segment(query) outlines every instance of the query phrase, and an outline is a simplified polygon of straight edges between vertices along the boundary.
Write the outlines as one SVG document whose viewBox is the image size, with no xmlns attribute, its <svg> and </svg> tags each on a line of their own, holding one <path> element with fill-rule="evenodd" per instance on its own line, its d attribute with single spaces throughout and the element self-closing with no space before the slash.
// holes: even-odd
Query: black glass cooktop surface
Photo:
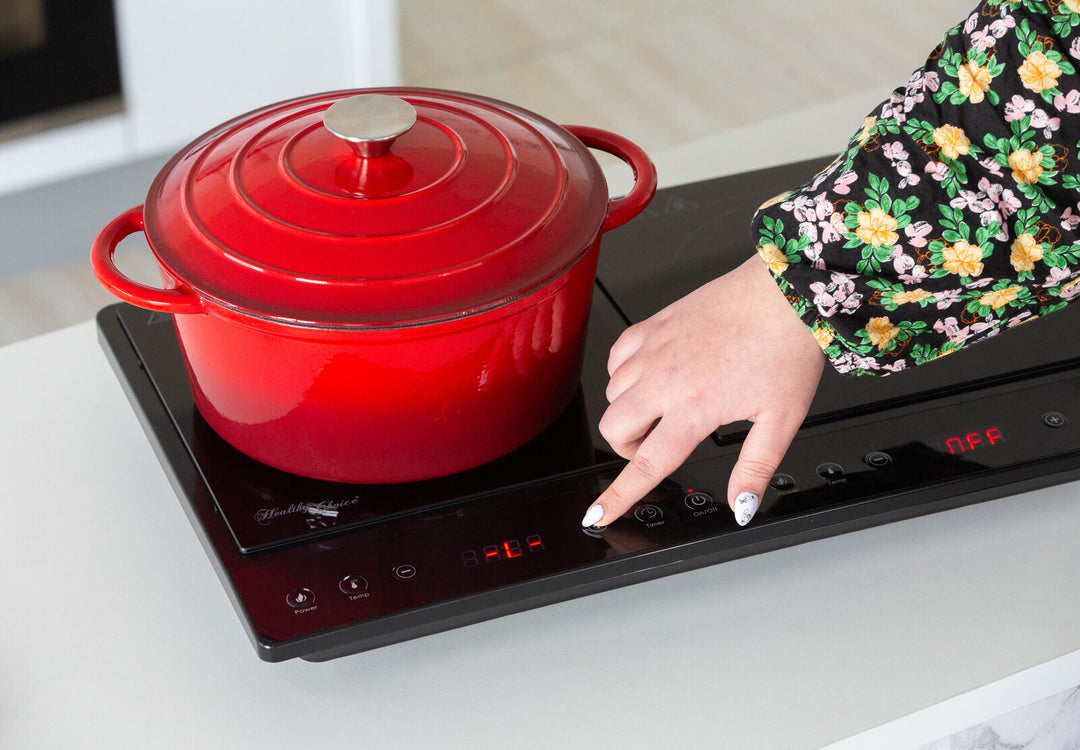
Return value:
<svg viewBox="0 0 1080 750">
<path fill-rule="evenodd" d="M 193 402 L 179 345 L 169 316 L 123 306 L 115 311 L 127 338 L 141 360 L 149 363 L 153 384 L 240 552 L 247 554 L 311 540 L 336 533 L 450 505 L 556 475 L 576 472 L 611 463 L 619 458 L 605 448 L 594 427 L 598 419 L 594 391 L 592 407 L 587 407 L 585 391 L 582 387 L 555 423 L 530 443 L 504 457 L 473 470 L 435 480 L 395 485 L 354 485 L 312 479 L 287 473 L 253 460 L 220 438 L 199 414 Z M 592 335 L 613 340 L 622 323 L 611 308 L 597 305 L 591 317 Z M 600 381 L 592 372 L 587 381 Z"/>
<path fill-rule="evenodd" d="M 607 351 L 620 332 L 751 254 L 747 227 L 755 207 L 773 194 L 803 181 L 825 162 L 816 161 L 661 190 L 643 216 L 604 237 L 581 387 L 572 404 L 550 429 L 511 455 L 470 472 L 427 482 L 385 486 L 349 485 L 305 479 L 264 466 L 233 449 L 210 429 L 195 410 L 170 318 L 117 303 L 97 316 L 102 343 L 257 653 L 264 659 L 328 659 L 542 605 L 776 548 L 1080 477 L 1080 436 L 1075 427 L 1080 386 L 1080 343 L 1075 335 L 1079 305 L 974 347 L 969 351 L 889 378 L 848 378 L 827 371 L 811 412 L 749 527 L 737 527 L 723 499 L 745 425 L 726 426 L 644 501 L 603 532 L 581 529 L 579 521 L 588 505 L 620 470 L 623 462 L 608 449 L 595 427 L 603 410 Z"/>
</svg>

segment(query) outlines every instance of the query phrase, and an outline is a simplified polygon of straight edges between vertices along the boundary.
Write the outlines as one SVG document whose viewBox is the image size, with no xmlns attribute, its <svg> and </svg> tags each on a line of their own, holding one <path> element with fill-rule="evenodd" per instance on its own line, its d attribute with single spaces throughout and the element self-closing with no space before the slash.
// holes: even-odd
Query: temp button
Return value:
<svg viewBox="0 0 1080 750">
<path fill-rule="evenodd" d="M 348 595 L 355 595 L 360 594 L 366 591 L 368 587 L 368 581 L 361 576 L 353 575 L 348 575 L 339 582 L 339 589 L 344 593 Z"/>
<path fill-rule="evenodd" d="M 817 467 L 816 471 L 819 477 L 828 481 L 838 480 L 844 476 L 844 470 L 842 466 L 837 463 L 831 462 L 824 462 Z"/>
</svg>

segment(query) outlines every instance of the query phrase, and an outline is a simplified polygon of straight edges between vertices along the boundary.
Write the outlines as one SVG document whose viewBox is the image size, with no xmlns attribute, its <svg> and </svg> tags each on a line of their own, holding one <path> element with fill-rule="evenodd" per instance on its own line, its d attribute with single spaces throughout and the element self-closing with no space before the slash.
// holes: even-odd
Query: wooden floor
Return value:
<svg viewBox="0 0 1080 750">
<path fill-rule="evenodd" d="M 513 102 L 561 123 L 590 125 L 617 131 L 653 153 L 866 90 L 903 84 L 941 37 L 976 4 L 971 0 L 819 0 L 813 3 L 784 0 L 768 3 L 703 0 L 478 0 L 453 4 L 442 0 L 400 0 L 404 84 L 469 91 Z M 113 298 L 93 281 L 87 263 L 79 262 L 0 280 L 0 345 L 89 319 Z M 136 276 L 153 279 L 152 260 L 138 255 L 124 261 Z"/>
</svg>

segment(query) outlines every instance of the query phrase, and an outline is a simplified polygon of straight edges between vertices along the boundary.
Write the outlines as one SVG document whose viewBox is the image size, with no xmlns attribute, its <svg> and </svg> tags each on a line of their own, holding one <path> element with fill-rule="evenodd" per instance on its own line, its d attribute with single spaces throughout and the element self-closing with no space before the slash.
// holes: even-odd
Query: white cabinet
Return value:
<svg viewBox="0 0 1080 750">
<path fill-rule="evenodd" d="M 0 144 L 0 195 L 147 156 L 174 151 L 210 127 L 256 107 L 291 97 L 337 89 L 398 84 L 400 77 L 396 0 L 322 0 L 313 3 L 290 0 L 116 0 L 116 7 L 125 111 Z"/>
</svg>

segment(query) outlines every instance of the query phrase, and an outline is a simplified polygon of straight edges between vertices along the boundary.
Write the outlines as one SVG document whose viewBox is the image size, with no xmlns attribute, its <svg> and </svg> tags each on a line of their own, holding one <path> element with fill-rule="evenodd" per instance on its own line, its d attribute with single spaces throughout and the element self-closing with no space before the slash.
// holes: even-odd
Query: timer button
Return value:
<svg viewBox="0 0 1080 750">
<path fill-rule="evenodd" d="M 663 513 L 662 509 L 655 505 L 651 504 L 645 504 L 638 507 L 634 513 L 635 518 L 643 523 L 649 524 L 661 521 L 663 517 Z"/>
<path fill-rule="evenodd" d="M 296 589 L 290 592 L 286 596 L 286 600 L 287 604 L 295 609 L 300 609 L 313 606 L 315 602 L 315 595 L 311 590 L 305 587 Z"/>
<path fill-rule="evenodd" d="M 1042 418 L 1043 423 L 1048 427 L 1055 428 L 1063 427 L 1066 423 L 1066 417 L 1059 412 L 1052 411 L 1044 414 Z"/>
</svg>

